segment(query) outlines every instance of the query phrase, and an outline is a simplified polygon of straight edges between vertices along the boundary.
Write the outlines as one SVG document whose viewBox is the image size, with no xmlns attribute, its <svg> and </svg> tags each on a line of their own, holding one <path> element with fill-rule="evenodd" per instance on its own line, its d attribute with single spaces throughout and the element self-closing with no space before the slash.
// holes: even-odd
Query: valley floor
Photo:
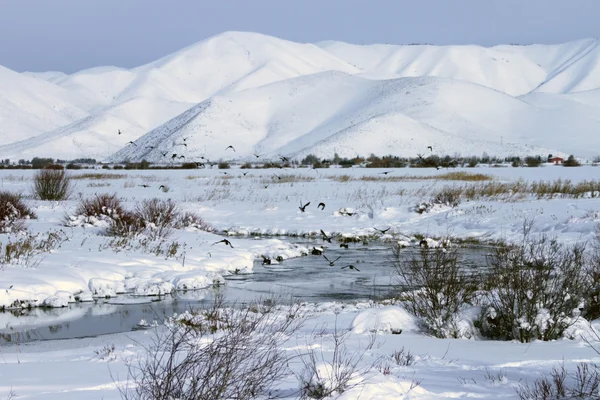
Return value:
<svg viewBox="0 0 600 400">
<path fill-rule="evenodd" d="M 433 246 L 441 238 L 449 238 L 451 242 L 517 242 L 522 236 L 524 221 L 532 221 L 532 234 L 546 233 L 566 244 L 591 240 L 600 218 L 600 192 L 588 183 L 598 178 L 600 169 L 591 166 L 572 168 L 546 166 L 542 168 L 479 168 L 450 170 L 412 169 L 329 169 L 245 170 L 133 171 L 82 170 L 73 172 L 75 188 L 70 200 L 50 203 L 26 198 L 38 218 L 27 222 L 29 235 L 40 241 L 53 231 L 59 245 L 44 254 L 13 260 L 0 266 L 0 307 L 63 306 L 69 303 L 124 293 L 144 296 L 204 288 L 224 282 L 223 276 L 252 273 L 253 261 L 260 256 L 290 258 L 306 254 L 310 249 L 288 243 L 284 236 L 306 235 L 320 239 L 322 231 L 338 240 L 398 241 L 417 246 L 423 237 Z M 347 345 L 350 352 L 362 351 L 370 335 L 360 322 L 369 314 L 384 318 L 388 310 L 404 317 L 391 319 L 403 332 L 398 336 L 385 329 L 378 331 L 376 345 L 365 352 L 361 365 L 363 380 L 341 395 L 339 399 L 436 399 L 462 397 L 494 398 L 516 398 L 515 388 L 562 364 L 571 371 L 579 361 L 600 361 L 594 350 L 581 338 L 591 336 L 592 327 L 583 323 L 572 328 L 573 339 L 525 344 L 474 339 L 437 339 L 421 333 L 415 320 L 398 307 L 365 302 L 305 304 L 302 308 L 312 316 L 295 337 L 289 337 L 284 349 L 291 353 L 317 347 L 325 359 L 334 351 L 329 340 L 335 327 L 350 329 Z M 23 398 L 40 399 L 121 398 L 117 389 L 127 378 L 126 360 L 143 357 L 143 346 L 149 342 L 153 329 L 81 339 L 0 345 L 0 398 Z M 175 230 L 164 242 L 136 240 L 120 242 L 103 234 L 107 223 L 74 215 L 78 200 L 102 193 L 116 193 L 128 209 L 134 209 L 139 200 L 155 198 L 175 200 L 181 210 L 195 213 L 214 229 L 210 233 L 194 225 Z M 33 171 L 0 171 L 1 190 L 31 195 Z M 283 397 L 294 398 L 299 383 L 293 375 L 278 385 Z M 410 365 L 397 365 L 392 355 L 403 348 L 416 356 Z M 2 333 L 19 323 L 18 319 L 6 313 L 0 315 Z M 0 243 L 14 243 L 28 235 L 1 234 Z M 247 240 L 246 235 L 267 236 L 268 240 Z M 297 371 L 302 367 L 298 359 L 290 366 Z M 233 247 L 220 242 L 226 234 Z M 316 327 L 326 327 L 317 337 Z M 303 213 L 298 207 L 310 202 Z"/>
</svg>

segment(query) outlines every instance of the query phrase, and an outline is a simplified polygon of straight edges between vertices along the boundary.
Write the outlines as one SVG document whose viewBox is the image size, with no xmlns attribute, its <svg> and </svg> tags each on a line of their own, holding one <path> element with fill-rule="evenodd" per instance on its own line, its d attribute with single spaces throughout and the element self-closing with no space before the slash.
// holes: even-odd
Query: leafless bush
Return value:
<svg viewBox="0 0 600 400">
<path fill-rule="evenodd" d="M 151 199 L 145 200 L 137 204 L 134 214 L 140 221 L 146 229 L 147 233 L 154 238 L 162 238 L 167 237 L 170 233 L 177 220 L 178 216 L 177 206 L 175 202 L 170 199 L 166 200 L 155 198 Z"/>
<path fill-rule="evenodd" d="M 366 352 L 372 348 L 376 339 L 375 335 L 370 336 L 369 343 L 361 349 L 351 351 L 346 344 L 350 330 L 339 332 L 336 325 L 334 332 L 331 336 L 331 345 L 334 350 L 330 361 L 322 351 L 318 352 L 311 348 L 307 353 L 299 355 L 303 365 L 302 371 L 296 374 L 300 385 L 300 399 L 324 399 L 335 395 L 339 395 L 359 385 L 361 381 L 351 382 L 357 377 L 367 374 L 377 363 L 362 366 Z"/>
<path fill-rule="evenodd" d="M 75 212 L 75 216 L 98 217 L 104 216 L 110 218 L 117 218 L 125 213 L 125 211 L 121 204 L 120 199 L 114 194 L 97 194 L 91 198 L 81 199 L 78 204 Z"/>
<path fill-rule="evenodd" d="M 575 372 L 568 373 L 563 363 L 560 367 L 554 367 L 548 376 L 543 376 L 539 378 L 532 384 L 525 383 L 519 385 L 516 389 L 517 394 L 521 400 L 543 400 L 566 399 L 597 399 L 600 391 L 600 369 L 596 364 L 584 362 L 582 362 L 577 365 Z"/>
<path fill-rule="evenodd" d="M 109 226 L 106 228 L 105 233 L 107 236 L 128 237 L 135 236 L 145 231 L 145 227 L 137 214 L 127 211 L 126 211 L 117 217 L 111 218 Z"/>
<path fill-rule="evenodd" d="M 415 356 L 410 350 L 406 350 L 403 346 L 400 350 L 396 350 L 392 355 L 392 357 L 397 365 L 402 366 L 410 366 L 414 364 L 415 360 Z"/>
<path fill-rule="evenodd" d="M 217 297 L 213 303 L 206 309 L 169 321 L 166 331 L 156 331 L 152 344 L 144 347 L 146 355 L 136 363 L 130 362 L 128 376 L 131 385 L 120 389 L 123 399 L 170 399 L 191 400 L 204 399 L 209 400 L 250 399 L 269 394 L 276 383 L 290 373 L 288 365 L 290 358 L 281 345 L 302 326 L 304 319 L 299 315 L 297 305 L 287 306 L 278 312 L 253 312 L 250 307 L 241 308 L 234 306 L 226 308 L 222 297 Z"/>
<path fill-rule="evenodd" d="M 460 337 L 467 333 L 462 332 L 457 324 L 459 313 L 465 308 L 471 305 L 474 299 L 477 286 L 475 279 L 461 268 L 460 258 L 456 248 L 437 248 L 431 249 L 423 248 L 417 253 L 412 252 L 406 255 L 402 246 L 395 244 L 392 248 L 392 258 L 399 290 L 398 296 L 409 312 L 420 318 L 430 333 L 437 337 Z"/>
<path fill-rule="evenodd" d="M 436 204 L 447 205 L 452 207 L 456 207 L 460 204 L 461 198 L 461 189 L 451 186 L 446 186 L 436 194 L 432 199 L 432 203 Z"/>
<path fill-rule="evenodd" d="M 589 287 L 587 294 L 583 312 L 585 317 L 590 321 L 595 319 L 600 318 L 600 224 L 595 227 L 595 236 L 591 248 L 591 255 L 586 266 L 585 271 Z"/>
<path fill-rule="evenodd" d="M 589 282 L 586 278 L 585 269 L 584 244 L 565 246 L 546 236 L 532 237 L 529 234 L 530 227 L 526 221 L 523 240 L 521 244 L 500 246 L 488 258 L 488 267 L 484 285 L 486 290 L 485 303 L 478 324 L 481 331 L 487 337 L 503 340 L 518 340 L 522 342 L 529 342 L 533 340 L 552 340 L 561 338 L 564 331 L 576 321 L 577 317 L 574 313 L 584 301 L 589 290 Z"/>
<path fill-rule="evenodd" d="M 25 229 L 24 219 L 31 218 L 36 218 L 35 214 L 24 202 L 20 194 L 11 193 L 3 190 L 0 194 L 0 233 L 18 232 Z"/>
<path fill-rule="evenodd" d="M 211 225 L 206 222 L 198 215 L 194 213 L 190 212 L 183 212 L 178 215 L 177 219 L 174 224 L 175 229 L 189 228 L 189 227 L 208 232 L 212 232 L 214 229 Z"/>
<path fill-rule="evenodd" d="M 34 192 L 39 199 L 44 200 L 53 200 L 55 201 L 67 199 L 70 195 L 72 190 L 71 178 L 64 170 L 48 169 L 44 169 L 38 171 L 34 177 Z"/>
</svg>

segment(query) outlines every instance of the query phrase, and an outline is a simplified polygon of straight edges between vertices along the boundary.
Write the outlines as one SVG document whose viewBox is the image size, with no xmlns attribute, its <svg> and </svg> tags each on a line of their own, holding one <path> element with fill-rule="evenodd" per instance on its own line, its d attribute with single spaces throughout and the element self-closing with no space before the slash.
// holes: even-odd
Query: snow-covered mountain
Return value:
<svg viewBox="0 0 600 400">
<path fill-rule="evenodd" d="M 347 156 L 377 154 L 417 155 L 432 144 L 438 154 L 541 154 L 560 151 L 590 157 L 600 154 L 600 47 L 597 39 L 586 39 L 558 45 L 502 46 L 487 48 L 477 46 L 383 45 L 355 45 L 332 41 L 315 44 L 300 44 L 255 33 L 227 32 L 199 42 L 173 54 L 137 68 L 98 67 L 67 75 L 56 72 L 20 74 L 0 67 L 0 158 L 26 158 L 48 156 L 59 158 L 93 157 L 99 159 L 164 161 L 174 153 L 192 159 L 199 157 L 237 159 L 252 158 L 254 153 L 275 157 L 279 154 L 299 157 L 309 153 L 330 157 L 334 151 Z M 224 149 L 231 144 L 237 152 Z"/>
</svg>

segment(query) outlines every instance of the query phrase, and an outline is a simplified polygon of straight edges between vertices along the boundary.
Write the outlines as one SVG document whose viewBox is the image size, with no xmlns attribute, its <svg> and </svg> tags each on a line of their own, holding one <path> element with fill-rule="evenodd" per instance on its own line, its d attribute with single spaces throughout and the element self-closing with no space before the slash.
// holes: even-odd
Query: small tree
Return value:
<svg viewBox="0 0 600 400">
<path fill-rule="evenodd" d="M 34 177 L 34 192 L 37 197 L 42 200 L 55 200 L 55 201 L 67 199 L 71 193 L 72 187 L 70 175 L 69 177 L 64 170 L 45 169 L 38 171 Z"/>
<path fill-rule="evenodd" d="M 538 157 L 529 156 L 525 158 L 525 162 L 528 167 L 538 167 L 540 166 L 542 162 L 541 157 L 538 156 Z"/>
<path fill-rule="evenodd" d="M 456 248 L 441 248 L 429 249 L 423 246 L 417 254 L 404 255 L 407 251 L 397 244 L 393 249 L 393 261 L 400 290 L 399 297 L 403 302 L 410 313 L 422 319 L 425 326 L 435 337 L 459 337 L 464 334 L 458 326 L 458 314 L 472 303 L 477 287 L 475 279 L 461 268 L 461 262 Z"/>
<path fill-rule="evenodd" d="M 573 155 L 570 155 L 566 161 L 564 161 L 563 166 L 568 167 L 577 167 L 582 165 L 577 161 Z"/>
</svg>

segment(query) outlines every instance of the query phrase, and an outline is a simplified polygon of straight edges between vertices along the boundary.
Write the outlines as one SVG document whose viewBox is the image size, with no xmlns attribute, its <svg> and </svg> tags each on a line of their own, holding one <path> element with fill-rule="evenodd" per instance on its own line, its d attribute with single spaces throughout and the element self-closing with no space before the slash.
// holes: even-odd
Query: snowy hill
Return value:
<svg viewBox="0 0 600 400">
<path fill-rule="evenodd" d="M 137 68 L 98 67 L 67 75 L 57 72 L 19 74 L 0 66 L 0 157 L 13 159 L 46 156 L 60 158 L 93 157 L 99 159 L 119 157 L 165 159 L 157 150 L 173 152 L 173 143 L 192 135 L 198 142 L 178 149 L 177 153 L 242 159 L 255 153 L 300 155 L 310 152 L 328 156 L 335 150 L 342 154 L 390 153 L 410 155 L 433 142 L 441 153 L 496 154 L 544 152 L 548 149 L 592 157 L 600 153 L 597 136 L 600 114 L 597 91 L 600 87 L 600 47 L 596 39 L 586 39 L 558 45 L 502 46 L 487 48 L 477 46 L 381 45 L 355 45 L 332 41 L 315 44 L 301 44 L 255 33 L 227 32 L 199 42 L 177 52 Z M 228 144 L 237 144 L 239 152 L 223 151 Z M 137 147 L 126 143 L 140 139 Z"/>
<path fill-rule="evenodd" d="M 484 151 L 494 155 L 529 154 L 548 154 L 555 132 L 545 130 L 538 135 L 531 135 L 542 124 L 550 129 L 555 120 L 552 114 L 503 93 L 466 82 L 432 77 L 385 80 L 371 80 L 337 72 L 328 72 L 284 81 L 254 89 L 211 98 L 152 131 L 109 158 L 113 161 L 146 159 L 153 162 L 168 162 L 174 153 L 189 160 L 199 160 L 201 156 L 210 159 L 253 159 L 255 153 L 275 160 L 279 154 L 298 158 L 311 153 L 327 158 L 336 152 L 341 156 L 367 155 L 371 153 L 415 156 L 433 146 L 437 154 L 481 155 Z M 231 144 L 237 150 L 225 149 Z M 535 143 L 545 143 L 543 149 Z"/>
</svg>

